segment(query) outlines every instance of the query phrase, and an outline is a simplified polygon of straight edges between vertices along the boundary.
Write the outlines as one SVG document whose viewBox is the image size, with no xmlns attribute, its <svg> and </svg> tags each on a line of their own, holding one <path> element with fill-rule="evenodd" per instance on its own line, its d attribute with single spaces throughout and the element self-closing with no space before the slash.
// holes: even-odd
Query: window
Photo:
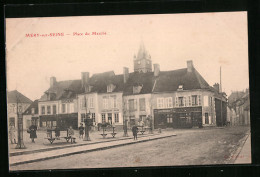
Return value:
<svg viewBox="0 0 260 177">
<path fill-rule="evenodd" d="M 111 107 L 113 108 L 117 108 L 117 103 L 116 96 L 111 96 Z"/>
<path fill-rule="evenodd" d="M 81 113 L 81 122 L 84 122 L 85 117 L 85 113 Z"/>
<path fill-rule="evenodd" d="M 93 122 L 96 122 L 95 117 L 95 113 L 92 113 L 92 118 Z"/>
<path fill-rule="evenodd" d="M 79 104 L 81 104 L 81 108 L 84 109 L 87 107 L 87 99 L 85 97 L 81 99 L 81 103 Z"/>
<path fill-rule="evenodd" d="M 178 105 L 180 106 L 184 106 L 184 101 L 183 97 L 178 97 Z"/>
<path fill-rule="evenodd" d="M 119 113 L 115 113 L 114 115 L 115 119 L 115 123 L 118 123 L 119 121 Z"/>
<path fill-rule="evenodd" d="M 192 106 L 198 105 L 197 96 L 198 95 L 192 95 Z"/>
<path fill-rule="evenodd" d="M 42 123 L 42 127 L 46 127 L 46 121 L 43 121 Z"/>
<path fill-rule="evenodd" d="M 189 96 L 188 99 L 188 105 L 191 106 L 192 105 L 191 102 L 191 96 Z"/>
<path fill-rule="evenodd" d="M 45 106 L 42 106 L 41 108 L 41 112 L 44 116 L 45 112 Z"/>
<path fill-rule="evenodd" d="M 35 108 L 32 108 L 31 111 L 32 114 L 35 114 Z"/>
<path fill-rule="evenodd" d="M 102 114 L 102 123 L 106 122 L 106 114 Z"/>
<path fill-rule="evenodd" d="M 164 106 L 164 99 L 162 98 L 157 98 L 157 107 L 159 108 L 163 108 Z"/>
<path fill-rule="evenodd" d="M 53 114 L 56 114 L 57 110 L 56 109 L 56 105 L 53 105 Z"/>
<path fill-rule="evenodd" d="M 173 119 L 171 115 L 167 114 L 167 123 L 172 123 L 173 121 Z"/>
<path fill-rule="evenodd" d="M 90 108 L 94 108 L 94 100 L 92 96 L 90 99 L 89 97 L 89 106 Z"/>
<path fill-rule="evenodd" d="M 184 106 L 186 107 L 187 106 L 187 102 L 185 101 L 187 101 L 186 97 L 183 97 Z"/>
<path fill-rule="evenodd" d="M 179 106 L 178 101 L 178 97 L 176 95 L 175 100 L 175 106 L 178 107 Z"/>
<path fill-rule="evenodd" d="M 62 104 L 62 113 L 65 113 L 66 111 L 66 104 Z"/>
<path fill-rule="evenodd" d="M 201 105 L 201 97 L 202 96 L 198 95 L 198 105 Z"/>
<path fill-rule="evenodd" d="M 103 97 L 103 109 L 108 109 L 108 98 L 107 97 Z"/>
<path fill-rule="evenodd" d="M 208 105 L 209 100 L 208 96 L 204 96 L 204 106 L 208 106 L 209 104 Z"/>
<path fill-rule="evenodd" d="M 140 111 L 145 111 L 146 107 L 145 106 L 145 98 L 141 98 L 140 97 L 139 102 Z"/>
<path fill-rule="evenodd" d="M 172 97 L 167 97 L 169 98 L 165 98 L 165 107 L 168 108 L 172 108 L 172 104 L 173 106 L 172 101 Z"/>
<path fill-rule="evenodd" d="M 51 114 L 51 107 L 49 106 L 47 106 L 47 114 Z"/>
<path fill-rule="evenodd" d="M 213 99 L 214 98 L 210 97 L 210 106 L 213 106 Z"/>
<path fill-rule="evenodd" d="M 129 102 L 129 110 L 132 111 L 136 110 L 136 100 L 134 99 L 130 99 Z"/>
<path fill-rule="evenodd" d="M 52 125 L 55 126 L 57 126 L 57 122 L 56 121 L 52 121 Z"/>
<path fill-rule="evenodd" d="M 113 92 L 114 88 L 114 86 L 115 85 L 111 84 L 107 86 L 107 92 Z"/>
<path fill-rule="evenodd" d="M 51 127 L 51 121 L 47 121 L 47 127 Z"/>
<path fill-rule="evenodd" d="M 178 90 L 183 90 L 183 85 L 179 85 L 177 90 L 180 91 Z"/>
</svg>

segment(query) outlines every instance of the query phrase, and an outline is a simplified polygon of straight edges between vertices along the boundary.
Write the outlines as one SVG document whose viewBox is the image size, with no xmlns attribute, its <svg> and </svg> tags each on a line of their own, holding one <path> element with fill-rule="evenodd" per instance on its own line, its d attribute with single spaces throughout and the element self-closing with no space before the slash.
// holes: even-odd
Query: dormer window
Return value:
<svg viewBox="0 0 260 177">
<path fill-rule="evenodd" d="M 93 86 L 88 85 L 88 86 L 85 87 L 85 92 L 87 92 L 87 93 L 92 91 Z"/>
<path fill-rule="evenodd" d="M 179 90 L 177 91 L 183 90 L 183 85 L 179 85 L 177 90 Z"/>
<path fill-rule="evenodd" d="M 35 114 L 35 108 L 32 108 L 31 111 L 32 114 Z"/>
<path fill-rule="evenodd" d="M 143 86 L 144 85 L 141 84 L 133 86 L 133 94 L 139 94 L 141 91 Z"/>
<path fill-rule="evenodd" d="M 113 92 L 114 88 L 115 90 L 115 85 L 111 84 L 107 85 L 107 92 Z"/>
</svg>

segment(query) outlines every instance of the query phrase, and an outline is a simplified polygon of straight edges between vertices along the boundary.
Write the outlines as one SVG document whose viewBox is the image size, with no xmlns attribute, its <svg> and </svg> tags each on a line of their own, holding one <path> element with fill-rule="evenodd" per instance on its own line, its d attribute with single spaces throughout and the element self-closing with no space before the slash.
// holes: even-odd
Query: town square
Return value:
<svg viewBox="0 0 260 177">
<path fill-rule="evenodd" d="M 9 167 L 10 171 L 29 170 L 133 167 L 235 164 L 251 163 L 250 100 L 248 73 L 248 63 L 246 13 L 242 12 L 227 13 L 183 14 L 109 16 L 7 19 L 7 90 Z M 85 34 L 85 29 L 104 32 L 98 35 L 74 35 L 76 30 L 78 34 Z M 21 31 L 20 35 L 13 37 L 17 30 Z M 47 34 L 63 34 L 53 36 Z M 17 29 L 11 28 L 17 24 Z"/>
</svg>

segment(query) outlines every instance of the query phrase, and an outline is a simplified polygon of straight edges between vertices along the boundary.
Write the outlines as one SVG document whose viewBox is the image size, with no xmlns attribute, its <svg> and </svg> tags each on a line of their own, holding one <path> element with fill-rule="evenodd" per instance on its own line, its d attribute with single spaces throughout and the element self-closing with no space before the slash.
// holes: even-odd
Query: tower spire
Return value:
<svg viewBox="0 0 260 177">
<path fill-rule="evenodd" d="M 138 51 L 137 56 L 134 56 L 134 71 L 141 72 L 151 72 L 152 70 L 152 64 L 151 57 L 145 48 L 145 46 L 143 40 L 141 40 L 140 46 Z"/>
</svg>

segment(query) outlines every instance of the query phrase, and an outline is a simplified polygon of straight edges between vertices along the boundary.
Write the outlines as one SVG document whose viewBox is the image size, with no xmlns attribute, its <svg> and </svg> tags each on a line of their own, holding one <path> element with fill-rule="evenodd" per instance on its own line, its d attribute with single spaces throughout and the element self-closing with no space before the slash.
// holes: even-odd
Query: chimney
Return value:
<svg viewBox="0 0 260 177">
<path fill-rule="evenodd" d="M 125 67 L 123 69 L 123 73 L 124 83 L 126 83 L 129 77 L 129 68 Z"/>
<path fill-rule="evenodd" d="M 192 72 L 193 70 L 193 61 L 192 60 L 188 60 L 187 63 L 187 70 L 188 72 Z"/>
<path fill-rule="evenodd" d="M 160 65 L 158 64 L 154 64 L 154 75 L 155 77 L 159 76 L 160 70 Z"/>
<path fill-rule="evenodd" d="M 50 87 L 52 87 L 56 84 L 57 80 L 56 82 L 56 77 L 50 77 Z"/>
<path fill-rule="evenodd" d="M 219 84 L 217 83 L 216 82 L 213 86 L 213 88 L 219 92 Z"/>
<path fill-rule="evenodd" d="M 82 87 L 83 87 L 88 83 L 89 79 L 89 72 L 81 72 L 81 79 Z"/>
</svg>

